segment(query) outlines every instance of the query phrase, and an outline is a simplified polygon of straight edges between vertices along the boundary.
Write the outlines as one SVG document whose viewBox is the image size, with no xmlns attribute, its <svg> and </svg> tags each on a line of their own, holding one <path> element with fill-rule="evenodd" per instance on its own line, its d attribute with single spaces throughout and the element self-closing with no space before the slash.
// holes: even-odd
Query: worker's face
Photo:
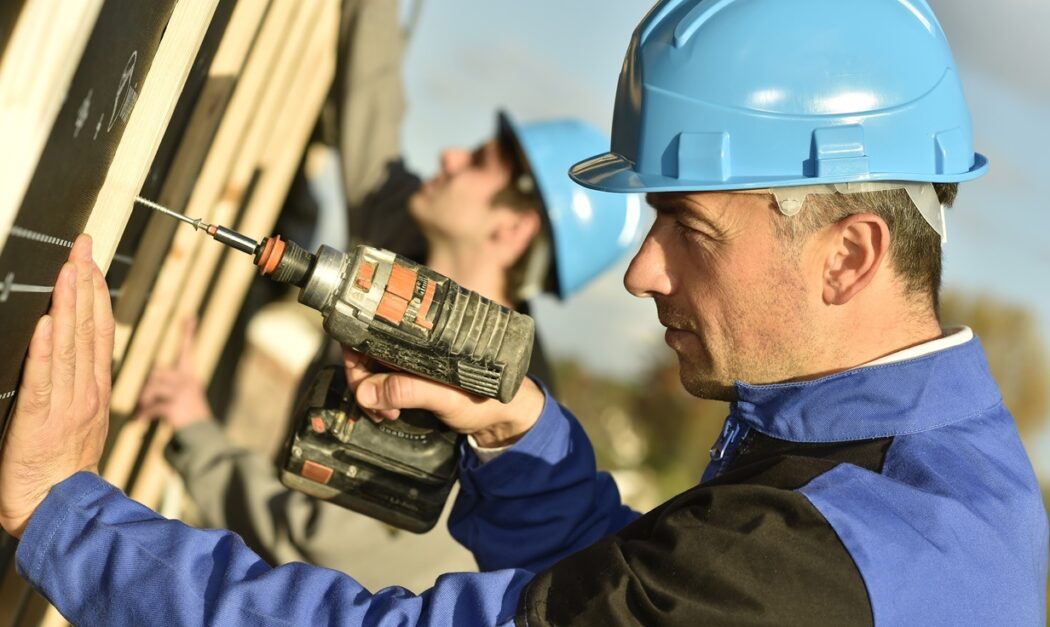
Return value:
<svg viewBox="0 0 1050 627">
<path fill-rule="evenodd" d="M 700 397 L 733 400 L 735 396 L 734 382 L 763 383 L 782 381 L 798 376 L 816 335 L 810 325 L 815 294 L 805 278 L 812 275 L 805 250 L 799 253 L 780 243 L 775 234 L 770 196 L 711 192 L 682 194 L 650 194 L 648 199 L 657 211 L 656 220 L 625 275 L 625 286 L 634 296 L 654 298 L 661 323 L 666 327 L 665 341 L 678 355 L 682 383 L 689 392 Z"/>
<path fill-rule="evenodd" d="M 410 213 L 430 240 L 437 238 L 461 244 L 481 241 L 489 235 L 490 223 L 494 218 L 492 202 L 494 195 L 508 184 L 512 167 L 494 138 L 471 152 L 462 148 L 450 148 L 442 152 L 440 159 L 440 172 L 426 183 L 409 201 Z"/>
</svg>

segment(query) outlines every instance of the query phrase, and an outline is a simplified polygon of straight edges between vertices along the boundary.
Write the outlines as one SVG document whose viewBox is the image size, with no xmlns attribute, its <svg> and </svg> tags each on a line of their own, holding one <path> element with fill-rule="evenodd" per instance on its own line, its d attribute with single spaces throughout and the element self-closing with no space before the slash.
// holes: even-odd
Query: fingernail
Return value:
<svg viewBox="0 0 1050 627">
<path fill-rule="evenodd" d="M 358 402 L 363 405 L 371 407 L 375 405 L 377 401 L 377 392 L 376 385 L 372 383 L 362 383 L 359 387 L 357 393 Z"/>
</svg>

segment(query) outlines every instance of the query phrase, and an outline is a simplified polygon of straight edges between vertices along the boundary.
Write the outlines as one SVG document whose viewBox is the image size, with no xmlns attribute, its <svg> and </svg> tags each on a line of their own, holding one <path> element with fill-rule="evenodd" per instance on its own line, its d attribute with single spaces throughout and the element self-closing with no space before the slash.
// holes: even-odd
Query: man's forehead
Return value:
<svg viewBox="0 0 1050 627">
<path fill-rule="evenodd" d="M 733 220 L 740 216 L 733 212 L 756 202 L 756 195 L 714 191 L 716 192 L 658 192 L 646 194 L 646 201 L 659 213 L 676 214 L 687 214 L 698 218 L 705 219 L 717 225 Z"/>
</svg>

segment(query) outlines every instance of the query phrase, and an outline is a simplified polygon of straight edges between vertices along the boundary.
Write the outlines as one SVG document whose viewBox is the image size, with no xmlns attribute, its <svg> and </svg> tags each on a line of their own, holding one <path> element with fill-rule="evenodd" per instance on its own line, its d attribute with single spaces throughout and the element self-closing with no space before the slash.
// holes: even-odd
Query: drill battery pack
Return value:
<svg viewBox="0 0 1050 627">
<path fill-rule="evenodd" d="M 430 413 L 422 410 L 403 410 L 397 420 L 375 423 L 360 410 L 348 388 L 342 368 L 331 366 L 320 371 L 299 403 L 280 465 L 281 479 L 284 485 L 412 532 L 423 534 L 434 526 L 441 514 L 457 475 L 460 437 Z"/>
</svg>

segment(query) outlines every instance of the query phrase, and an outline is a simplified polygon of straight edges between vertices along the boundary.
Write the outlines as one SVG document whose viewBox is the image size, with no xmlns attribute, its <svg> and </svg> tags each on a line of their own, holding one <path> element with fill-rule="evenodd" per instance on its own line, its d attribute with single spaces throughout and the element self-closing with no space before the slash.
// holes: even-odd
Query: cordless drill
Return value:
<svg viewBox="0 0 1050 627">
<path fill-rule="evenodd" d="M 328 336 L 392 369 L 407 371 L 480 395 L 510 402 L 527 372 L 535 329 L 532 319 L 465 289 L 440 274 L 386 250 L 361 245 L 344 254 L 324 245 L 314 255 L 278 236 L 264 240 L 254 258 L 263 276 L 300 287 L 299 302 L 321 311 Z M 321 371 L 298 406 L 281 463 L 281 481 L 287 486 L 417 533 L 431 529 L 440 515 L 456 477 L 459 438 L 428 411 L 404 409 L 397 420 L 375 423 L 357 406 L 342 369 L 329 367 Z"/>
<path fill-rule="evenodd" d="M 338 342 L 390 368 L 409 372 L 505 403 L 513 399 L 528 369 L 534 337 L 533 319 L 465 289 L 444 276 L 389 251 L 360 245 L 345 254 L 323 244 L 314 255 L 277 235 L 260 242 L 225 227 L 206 224 L 140 198 L 141 203 L 202 230 L 229 247 L 251 255 L 261 274 L 275 281 L 300 287 L 299 301 L 322 313 L 326 333 Z M 280 463 L 281 480 L 285 485 L 417 533 L 431 529 L 439 517 L 456 478 L 459 437 L 431 413 L 421 410 L 402 410 L 398 420 L 374 422 L 357 406 L 342 369 L 330 367 L 321 370 L 298 405 Z"/>
</svg>

